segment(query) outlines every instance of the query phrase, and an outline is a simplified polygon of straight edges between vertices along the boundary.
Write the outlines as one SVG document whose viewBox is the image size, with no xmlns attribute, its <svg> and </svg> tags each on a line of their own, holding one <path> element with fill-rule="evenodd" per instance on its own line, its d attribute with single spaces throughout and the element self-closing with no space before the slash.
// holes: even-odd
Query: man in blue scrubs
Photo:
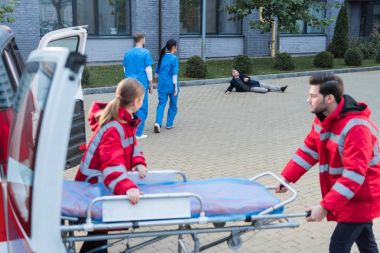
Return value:
<svg viewBox="0 0 380 253">
<path fill-rule="evenodd" d="M 136 114 L 142 120 L 137 130 L 136 134 L 137 138 L 145 138 L 148 136 L 143 133 L 146 119 L 148 115 L 148 92 L 152 94 L 152 67 L 153 61 L 151 56 L 150 51 L 144 48 L 145 42 L 145 35 L 137 33 L 134 37 L 134 39 L 136 46 L 125 53 L 123 63 L 125 79 L 129 77 L 139 80 L 144 87 L 145 91 L 145 94 L 142 107 L 138 110 Z"/>
</svg>

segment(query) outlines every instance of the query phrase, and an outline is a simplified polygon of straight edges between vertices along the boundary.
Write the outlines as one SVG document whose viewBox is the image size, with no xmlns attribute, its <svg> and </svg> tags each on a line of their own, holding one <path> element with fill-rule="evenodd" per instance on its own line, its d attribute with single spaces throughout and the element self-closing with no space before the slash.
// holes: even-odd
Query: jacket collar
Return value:
<svg viewBox="0 0 380 253">
<path fill-rule="evenodd" d="M 355 101 L 352 97 L 348 95 L 344 95 L 341 100 L 334 112 L 327 117 L 321 113 L 316 114 L 316 115 L 321 122 L 322 124 L 323 129 L 329 129 L 333 123 L 334 122 L 338 119 L 344 117 L 348 114 L 352 114 L 363 115 L 369 117 L 371 112 L 367 105 L 364 103 Z"/>
<path fill-rule="evenodd" d="M 137 127 L 141 120 L 140 119 L 136 114 L 130 114 L 124 107 L 120 107 L 118 117 L 119 115 L 120 120 L 124 121 L 129 125 L 133 127 Z"/>
</svg>

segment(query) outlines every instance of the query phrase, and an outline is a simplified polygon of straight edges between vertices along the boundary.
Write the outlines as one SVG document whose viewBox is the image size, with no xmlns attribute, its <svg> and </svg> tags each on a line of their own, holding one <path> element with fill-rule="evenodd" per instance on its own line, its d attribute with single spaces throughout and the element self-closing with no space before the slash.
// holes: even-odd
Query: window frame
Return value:
<svg viewBox="0 0 380 253">
<path fill-rule="evenodd" d="M 207 30 L 207 24 L 206 27 L 206 36 L 242 36 L 243 34 L 243 20 L 240 20 L 239 29 L 240 27 L 240 32 L 234 33 L 220 33 L 219 30 L 219 23 L 220 19 L 219 15 L 219 11 L 221 4 L 220 5 L 220 0 L 216 0 L 216 13 L 215 17 L 216 21 L 216 28 L 215 26 L 216 33 L 208 33 Z M 203 0 L 200 1 L 201 4 L 200 9 L 201 23 L 200 28 L 200 32 L 198 33 L 182 33 L 181 29 L 179 35 L 182 36 L 190 37 L 192 36 L 196 37 L 201 36 L 202 32 L 202 25 L 203 15 L 202 17 L 203 9 Z M 181 13 L 178 14 L 181 15 Z M 207 13 L 207 8 L 206 11 Z"/>
<path fill-rule="evenodd" d="M 125 14 L 128 15 L 129 22 L 129 31 L 128 33 L 116 34 L 100 34 L 99 31 L 99 7 L 98 0 L 92 0 L 94 5 L 94 14 L 92 18 L 94 19 L 94 33 L 88 33 L 88 36 L 94 38 L 110 37 L 117 38 L 124 37 L 128 37 L 132 36 L 132 0 L 125 0 L 123 1 L 128 1 L 126 4 L 130 12 Z M 78 1 L 82 1 L 80 0 L 71 0 L 72 23 L 72 26 L 80 26 L 78 23 L 78 10 L 77 5 Z M 40 37 L 43 37 L 46 33 L 44 34 L 40 34 Z M 40 22 L 41 24 L 41 19 Z"/>
<path fill-rule="evenodd" d="M 308 26 L 308 22 L 300 20 L 301 21 L 303 22 L 302 27 L 302 32 L 298 33 L 292 33 L 288 31 L 281 31 L 279 32 L 281 36 L 307 36 L 312 35 L 310 36 L 321 35 L 326 35 L 326 31 L 325 28 L 321 28 L 321 32 L 307 32 Z M 325 9 L 323 14 L 323 18 L 326 18 L 327 12 L 327 10 Z M 322 1 L 326 3 L 326 0 L 322 0 Z"/>
<path fill-rule="evenodd" d="M 94 6 L 94 15 L 95 33 L 88 33 L 89 37 L 120 37 L 131 36 L 132 34 L 132 24 L 131 26 L 132 18 L 132 13 L 131 6 L 132 8 L 131 0 L 125 0 L 123 1 L 128 1 L 127 6 L 128 4 L 129 13 L 127 14 L 129 18 L 129 33 L 117 34 L 100 34 L 99 31 L 99 7 L 98 0 L 93 0 Z M 73 21 L 74 26 L 78 26 L 79 24 L 77 23 L 78 19 L 77 20 L 78 14 L 77 5 L 78 1 L 82 1 L 80 0 L 72 0 Z"/>
</svg>

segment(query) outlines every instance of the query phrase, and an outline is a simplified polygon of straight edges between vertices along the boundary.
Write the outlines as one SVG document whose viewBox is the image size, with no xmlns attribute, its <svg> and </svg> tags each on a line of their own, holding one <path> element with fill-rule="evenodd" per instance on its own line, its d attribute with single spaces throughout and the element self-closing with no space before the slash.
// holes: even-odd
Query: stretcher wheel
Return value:
<svg viewBox="0 0 380 253">
<path fill-rule="evenodd" d="M 232 235 L 230 239 L 227 240 L 228 247 L 231 249 L 236 250 L 240 248 L 242 244 L 242 240 L 240 236 L 238 235 Z"/>
</svg>

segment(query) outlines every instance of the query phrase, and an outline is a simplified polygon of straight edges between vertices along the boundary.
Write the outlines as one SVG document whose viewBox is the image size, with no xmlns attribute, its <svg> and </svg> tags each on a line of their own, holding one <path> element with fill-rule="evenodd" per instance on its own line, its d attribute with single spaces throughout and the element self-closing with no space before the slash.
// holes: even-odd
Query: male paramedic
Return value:
<svg viewBox="0 0 380 253">
<path fill-rule="evenodd" d="M 136 114 L 142 120 L 138 128 L 137 127 L 136 135 L 138 139 L 147 137 L 147 135 L 143 134 L 145 123 L 148 113 L 148 92 L 152 93 L 153 89 L 152 76 L 152 67 L 153 61 L 151 56 L 150 51 L 144 48 L 145 42 L 145 35 L 138 33 L 134 37 L 134 41 L 136 45 L 134 48 L 130 49 L 125 53 L 123 63 L 124 72 L 125 78 L 131 77 L 139 80 L 144 87 L 145 91 L 145 94 L 142 107 L 138 110 Z"/>
<path fill-rule="evenodd" d="M 316 74 L 309 79 L 310 87 L 307 101 L 310 111 L 316 115 L 310 131 L 303 144 L 296 152 L 281 173 L 285 181 L 294 183 L 314 165 L 319 161 L 319 174 L 322 199 L 319 204 L 309 208 L 311 214 L 306 221 L 322 221 L 326 216 L 328 221 L 336 221 L 337 225 L 331 237 L 329 248 L 329 252 L 340 253 L 349 253 L 354 242 L 357 244 L 360 252 L 373 253 L 379 253 L 374 236 L 372 225 L 373 219 L 380 216 L 380 160 L 377 128 L 369 118 L 371 111 L 365 103 L 357 102 L 348 95 L 343 95 L 344 89 L 342 80 L 337 76 L 331 73 Z M 277 185 L 276 192 L 285 192 L 287 189 L 281 185 Z"/>
</svg>

